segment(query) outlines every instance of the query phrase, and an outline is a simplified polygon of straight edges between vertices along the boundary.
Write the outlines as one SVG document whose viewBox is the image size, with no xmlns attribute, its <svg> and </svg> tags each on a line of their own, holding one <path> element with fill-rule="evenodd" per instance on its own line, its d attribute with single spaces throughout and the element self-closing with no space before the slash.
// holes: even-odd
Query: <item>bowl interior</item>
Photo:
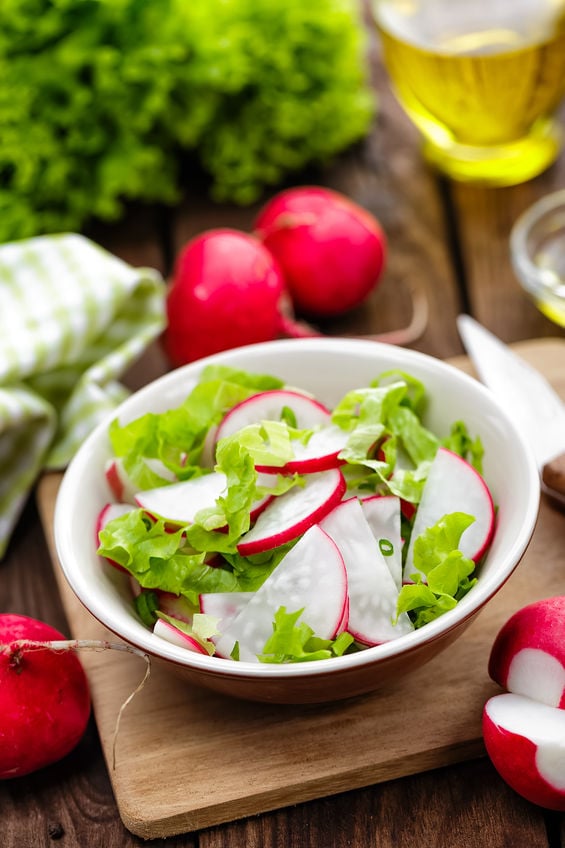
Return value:
<svg viewBox="0 0 565 848">
<path fill-rule="evenodd" d="M 425 423 L 440 435 L 446 435 L 455 420 L 465 420 L 472 435 L 480 435 L 485 449 L 485 475 L 498 509 L 496 535 L 477 584 L 455 609 L 406 637 L 352 655 L 323 661 L 279 666 L 228 661 L 190 653 L 153 635 L 137 618 L 131 604 L 127 578 L 111 567 L 106 567 L 96 553 L 95 520 L 101 508 L 111 499 L 104 475 L 104 465 L 110 454 L 106 422 L 99 426 L 84 443 L 66 471 L 57 500 L 55 514 L 55 540 L 64 573 L 74 592 L 95 617 L 120 637 L 154 655 L 212 673 L 251 676 L 287 676 L 324 674 L 336 667 L 361 665 L 400 653 L 424 641 L 434 639 L 475 613 L 499 588 L 517 564 L 533 532 L 539 501 L 538 471 L 525 443 L 492 394 L 475 380 L 436 359 L 412 351 L 381 344 L 355 340 L 311 339 L 274 342 L 237 349 L 175 370 L 131 396 L 117 411 L 122 424 L 148 411 L 160 412 L 178 405 L 193 386 L 204 364 L 214 361 L 249 370 L 275 374 L 291 384 L 313 392 L 320 400 L 332 407 L 347 390 L 369 384 L 382 370 L 401 369 L 423 380 L 431 397 Z"/>
</svg>

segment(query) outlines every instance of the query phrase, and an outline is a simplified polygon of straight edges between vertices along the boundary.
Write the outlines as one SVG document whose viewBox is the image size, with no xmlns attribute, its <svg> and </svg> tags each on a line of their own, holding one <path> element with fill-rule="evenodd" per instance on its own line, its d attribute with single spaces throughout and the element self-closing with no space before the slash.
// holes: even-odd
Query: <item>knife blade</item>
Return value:
<svg viewBox="0 0 565 848">
<path fill-rule="evenodd" d="M 540 373 L 493 334 L 468 315 L 460 315 L 457 319 L 457 327 L 464 346 L 482 382 L 495 393 L 515 419 L 531 447 L 540 471 L 542 489 L 561 502 L 565 504 L 565 404 L 549 383 Z"/>
</svg>

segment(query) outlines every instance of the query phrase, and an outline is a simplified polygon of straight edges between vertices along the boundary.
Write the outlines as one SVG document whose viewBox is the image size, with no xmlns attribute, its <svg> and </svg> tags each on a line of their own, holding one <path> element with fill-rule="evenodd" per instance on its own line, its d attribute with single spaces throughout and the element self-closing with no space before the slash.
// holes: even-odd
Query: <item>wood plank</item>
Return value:
<svg viewBox="0 0 565 848">
<path fill-rule="evenodd" d="M 230 848 L 235 845 L 274 848 L 281 846 L 322 846 L 326 848 L 349 848 L 353 846 L 378 846 L 382 848 L 412 848 L 416 845 L 450 848 L 457 846 L 468 848 L 503 848 L 527 845 L 546 848 L 547 840 L 542 812 L 516 796 L 509 788 L 498 781 L 489 762 L 484 759 L 447 769 L 439 769 L 432 772 L 278 811 L 223 827 L 212 828 L 200 834 L 199 848 Z"/>
<path fill-rule="evenodd" d="M 123 719 L 118 740 L 116 768 L 112 764 L 114 726 L 120 706 L 137 685 L 144 669 L 128 655 L 84 654 L 84 662 L 90 679 L 98 727 L 120 813 L 129 830 L 145 838 L 161 837 L 199 829 L 274 809 L 474 758 L 483 754 L 480 719 L 483 701 L 496 690 L 485 671 L 488 654 L 496 631 L 513 610 L 534 598 L 565 591 L 562 573 L 554 565 L 565 536 L 563 515 L 544 503 L 534 538 L 521 566 L 460 640 L 448 652 L 401 681 L 374 694 L 336 704 L 287 707 L 240 702 L 192 688 L 155 663 L 149 684 L 135 697 Z M 52 508 L 58 480 L 48 476 L 43 479 L 39 495 L 43 523 L 50 543 L 57 578 L 73 635 L 83 638 L 109 638 L 74 597 L 56 565 L 52 540 Z M 540 344 L 522 345 L 520 351 L 545 370 L 565 397 L 565 343 L 548 340 Z"/>
</svg>

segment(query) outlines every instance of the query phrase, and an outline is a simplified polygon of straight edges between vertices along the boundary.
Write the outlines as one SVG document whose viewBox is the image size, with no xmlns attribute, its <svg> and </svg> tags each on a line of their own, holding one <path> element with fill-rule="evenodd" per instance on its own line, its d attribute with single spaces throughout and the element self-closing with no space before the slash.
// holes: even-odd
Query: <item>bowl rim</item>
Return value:
<svg viewBox="0 0 565 848">
<path fill-rule="evenodd" d="M 86 609 L 102 624 L 121 639 L 150 655 L 197 672 L 225 677 L 267 680 L 324 676 L 337 672 L 363 667 L 403 655 L 441 639 L 476 615 L 488 600 L 495 595 L 517 567 L 532 537 L 539 509 L 540 496 L 539 475 L 532 452 L 521 432 L 490 390 L 471 376 L 445 361 L 422 352 L 370 340 L 327 337 L 278 340 L 237 348 L 207 357 L 172 370 L 134 392 L 100 422 L 85 440 L 65 470 L 56 499 L 54 514 L 54 538 L 56 551 L 66 581 Z M 486 575 L 454 608 L 423 627 L 388 642 L 351 654 L 319 661 L 285 664 L 241 662 L 191 652 L 155 635 L 140 622 L 122 620 L 107 614 L 99 597 L 90 598 L 85 572 L 76 567 L 68 517 L 68 504 L 76 501 L 75 493 L 92 446 L 107 435 L 108 424 L 111 420 L 159 391 L 184 380 L 185 376 L 194 377 L 208 364 L 236 359 L 243 352 L 248 356 L 259 356 L 266 350 L 283 354 L 293 348 L 303 350 L 369 352 L 389 355 L 393 349 L 401 364 L 415 362 L 454 376 L 484 398 L 503 420 L 505 428 L 522 447 L 525 473 L 528 481 L 528 498 L 521 526 L 494 577 Z"/>
</svg>

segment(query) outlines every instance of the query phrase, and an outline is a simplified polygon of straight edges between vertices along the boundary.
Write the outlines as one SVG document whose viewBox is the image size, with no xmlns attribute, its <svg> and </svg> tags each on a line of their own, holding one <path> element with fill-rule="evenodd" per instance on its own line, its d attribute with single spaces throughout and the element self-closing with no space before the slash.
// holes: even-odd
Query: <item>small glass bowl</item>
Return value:
<svg viewBox="0 0 565 848">
<path fill-rule="evenodd" d="M 558 325 L 565 327 L 565 190 L 561 190 L 542 198 L 521 215 L 513 226 L 510 237 L 510 248 L 512 264 L 516 275 L 525 291 L 530 295 L 541 312 Z"/>
</svg>

